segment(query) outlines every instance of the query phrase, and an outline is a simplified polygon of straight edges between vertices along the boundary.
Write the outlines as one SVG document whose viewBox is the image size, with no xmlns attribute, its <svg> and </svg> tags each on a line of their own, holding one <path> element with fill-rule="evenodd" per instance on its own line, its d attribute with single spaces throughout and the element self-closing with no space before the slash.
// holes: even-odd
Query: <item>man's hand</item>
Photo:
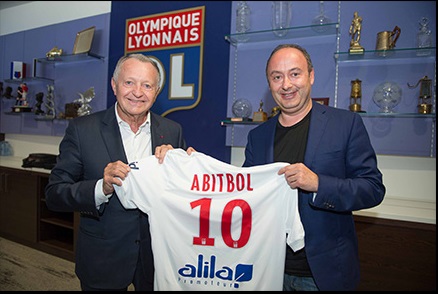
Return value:
<svg viewBox="0 0 438 294">
<path fill-rule="evenodd" d="M 169 149 L 170 150 L 174 149 L 172 145 L 169 144 L 165 145 L 157 146 L 155 150 L 155 155 L 158 159 L 160 164 L 163 163 L 165 156 L 165 155 Z M 188 147 L 186 152 L 189 156 L 192 152 L 196 152 L 196 151 L 193 147 Z"/>
<path fill-rule="evenodd" d="M 129 166 L 121 161 L 115 161 L 117 162 L 108 163 L 104 170 L 103 181 L 103 193 L 106 195 L 113 194 L 114 190 L 113 184 L 120 186 L 122 185 L 122 180 L 124 180 L 129 172 L 131 170 Z"/>
<path fill-rule="evenodd" d="M 306 191 L 311 192 L 317 192 L 319 184 L 319 179 L 317 175 L 306 166 L 302 163 L 297 163 L 295 164 L 291 164 L 280 169 L 278 173 L 279 175 L 283 174 L 287 182 L 291 188 L 300 188 Z"/>
</svg>

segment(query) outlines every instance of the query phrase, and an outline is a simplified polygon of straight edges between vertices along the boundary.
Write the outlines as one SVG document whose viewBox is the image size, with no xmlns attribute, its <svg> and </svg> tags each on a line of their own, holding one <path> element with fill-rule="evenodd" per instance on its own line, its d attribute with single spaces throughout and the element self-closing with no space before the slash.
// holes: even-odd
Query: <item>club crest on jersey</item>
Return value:
<svg viewBox="0 0 438 294">
<path fill-rule="evenodd" d="M 223 265 L 222 267 L 216 269 L 216 256 L 214 255 L 210 256 L 210 260 L 204 260 L 204 255 L 200 254 L 198 256 L 197 264 L 195 265 L 187 263 L 184 267 L 181 267 L 178 271 L 179 277 L 178 281 L 182 283 L 204 286 L 204 285 L 222 287 L 222 288 L 227 287 L 239 288 L 240 283 L 252 280 L 253 276 L 253 264 L 237 264 L 234 269 L 228 266 Z"/>
<path fill-rule="evenodd" d="M 137 167 L 138 162 L 136 161 L 137 162 L 132 162 L 127 165 L 132 169 L 137 169 L 138 171 L 139 167 Z"/>
<path fill-rule="evenodd" d="M 205 6 L 190 8 L 134 18 L 126 20 L 125 54 L 134 53 L 142 53 L 157 61 L 162 77 L 158 97 L 152 108 L 152 111 L 163 116 L 175 111 L 191 109 L 197 106 L 201 99 L 203 59 L 203 49 L 205 14 Z"/>
</svg>

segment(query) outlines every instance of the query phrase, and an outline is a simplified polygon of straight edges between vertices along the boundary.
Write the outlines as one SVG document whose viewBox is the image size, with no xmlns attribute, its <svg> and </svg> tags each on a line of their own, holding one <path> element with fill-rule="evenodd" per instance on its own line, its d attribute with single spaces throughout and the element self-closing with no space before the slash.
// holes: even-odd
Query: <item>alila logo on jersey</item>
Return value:
<svg viewBox="0 0 438 294">
<path fill-rule="evenodd" d="M 202 79 L 202 67 L 205 14 L 205 6 L 191 8 L 134 18 L 126 20 L 125 54 L 137 52 L 145 54 L 155 60 L 159 67 L 162 78 L 159 95 L 151 110 L 163 116 L 178 110 L 192 109 L 198 105 L 201 99 Z"/>
<path fill-rule="evenodd" d="M 253 277 L 253 264 L 237 264 L 234 269 L 228 266 L 224 265 L 219 268 L 216 268 L 216 256 L 212 255 L 209 260 L 204 260 L 204 255 L 200 254 L 198 256 L 197 264 L 192 264 L 188 263 L 183 267 L 178 270 L 179 277 L 178 282 L 196 285 L 216 286 L 224 288 L 227 287 L 239 288 L 240 283 L 251 281 Z"/>
</svg>

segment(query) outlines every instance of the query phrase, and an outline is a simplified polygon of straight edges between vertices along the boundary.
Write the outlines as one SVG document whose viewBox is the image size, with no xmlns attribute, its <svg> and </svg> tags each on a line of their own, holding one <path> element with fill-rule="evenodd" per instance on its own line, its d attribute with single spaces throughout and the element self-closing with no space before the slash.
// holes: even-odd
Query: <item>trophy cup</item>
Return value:
<svg viewBox="0 0 438 294">
<path fill-rule="evenodd" d="M 259 108 L 257 112 L 254 112 L 253 117 L 253 121 L 262 122 L 266 121 L 267 119 L 267 113 L 263 111 L 263 102 L 261 99 Z"/>
<path fill-rule="evenodd" d="M 429 76 L 425 76 L 419 80 L 415 86 L 411 85 L 407 82 L 408 88 L 413 89 L 417 87 L 420 83 L 420 90 L 418 108 L 418 113 L 425 114 L 430 114 L 432 109 L 431 96 L 432 98 L 431 91 L 431 84 L 432 80 L 427 77 Z"/>
<path fill-rule="evenodd" d="M 361 109 L 361 95 L 362 97 L 361 90 L 361 83 L 362 81 L 358 79 L 351 81 L 351 86 L 350 103 L 349 110 L 355 112 L 362 112 Z"/>
<path fill-rule="evenodd" d="M 384 31 L 377 33 L 376 50 L 376 55 L 384 57 L 389 53 L 385 50 L 390 50 L 395 48 L 396 43 L 400 35 L 401 31 L 401 30 L 398 26 L 394 26 L 396 27 L 391 31 Z"/>
<path fill-rule="evenodd" d="M 359 16 L 357 10 L 355 13 L 354 11 L 354 16 L 350 27 L 349 29 L 349 33 L 352 37 L 350 43 L 349 54 L 363 54 L 364 52 L 364 48 L 359 44 L 361 34 L 362 24 L 362 17 Z"/>
</svg>

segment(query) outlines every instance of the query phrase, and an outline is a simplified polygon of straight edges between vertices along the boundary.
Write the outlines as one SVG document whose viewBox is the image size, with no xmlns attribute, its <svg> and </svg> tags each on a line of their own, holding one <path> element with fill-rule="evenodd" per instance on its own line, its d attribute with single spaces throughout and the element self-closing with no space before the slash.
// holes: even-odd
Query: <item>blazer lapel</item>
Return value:
<svg viewBox="0 0 438 294">
<path fill-rule="evenodd" d="M 164 140 L 164 135 L 160 130 L 160 122 L 158 118 L 157 119 L 157 114 L 150 112 L 151 126 L 151 138 L 152 152 L 154 153 L 155 150 L 157 146 L 161 146 L 163 144 Z"/>
<path fill-rule="evenodd" d="M 103 139 L 112 162 L 119 160 L 123 161 L 123 162 L 127 163 L 127 158 L 125 153 L 121 136 L 119 128 L 115 114 L 115 104 L 107 110 L 102 120 L 101 125 L 101 131 Z"/>
<path fill-rule="evenodd" d="M 324 132 L 325 128 L 328 119 L 324 109 L 319 107 L 314 102 L 311 114 L 311 121 L 309 129 L 308 138 L 305 157 L 304 162 L 308 167 L 312 166 L 312 165 L 316 150 L 317 150 L 321 139 Z"/>
</svg>

